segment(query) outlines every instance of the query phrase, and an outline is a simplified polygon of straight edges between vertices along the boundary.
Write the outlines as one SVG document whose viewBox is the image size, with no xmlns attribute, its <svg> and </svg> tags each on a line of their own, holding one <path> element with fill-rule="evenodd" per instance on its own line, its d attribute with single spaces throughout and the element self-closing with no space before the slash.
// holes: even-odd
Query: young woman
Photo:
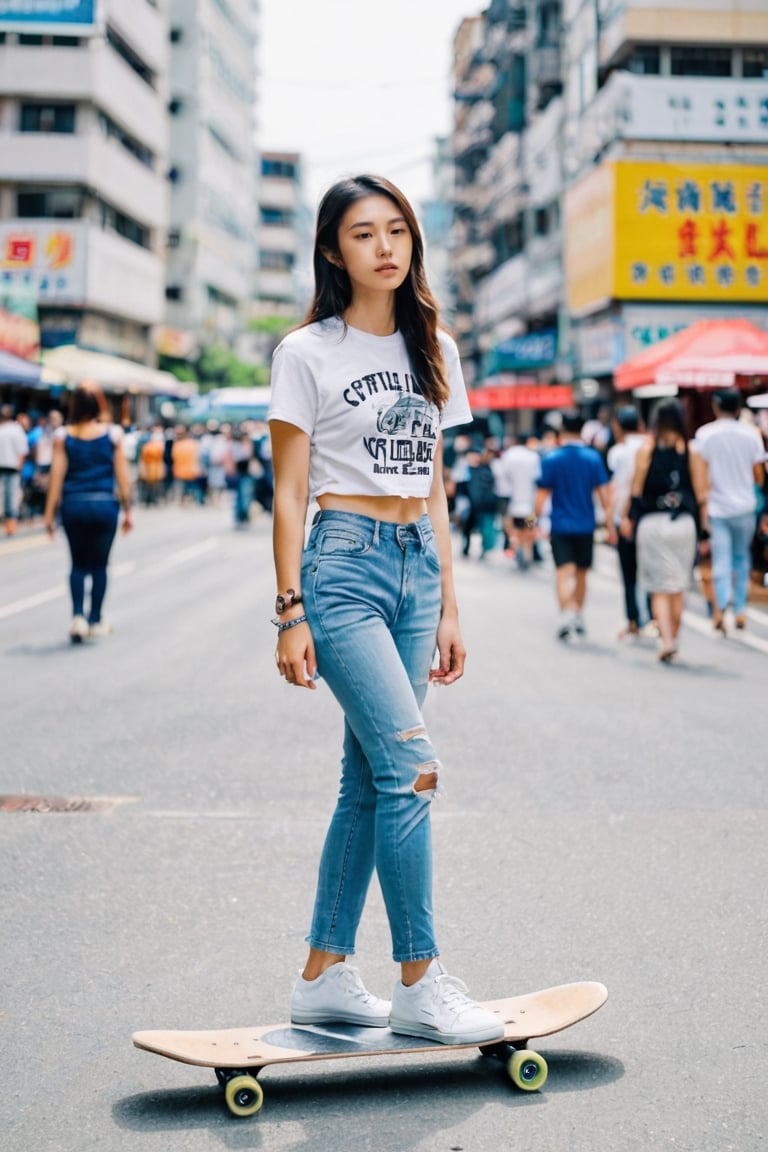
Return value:
<svg viewBox="0 0 768 1152">
<path fill-rule="evenodd" d="M 122 446 L 122 428 L 107 424 L 108 408 L 101 390 L 94 384 L 82 383 L 72 394 L 68 424 L 55 432 L 53 454 L 45 512 L 46 529 L 53 536 L 57 508 L 61 502 L 61 522 L 68 541 L 71 557 L 70 586 L 73 614 L 70 630 L 71 642 L 80 643 L 87 638 L 107 634 L 110 629 L 101 614 L 107 586 L 107 565 L 118 522 L 119 508 L 117 493 L 124 509 L 123 532 L 131 529 L 131 483 L 129 469 Z M 85 582 L 90 575 L 90 611 L 85 611 Z"/>
<path fill-rule="evenodd" d="M 682 408 L 677 401 L 669 401 L 658 405 L 653 426 L 653 440 L 641 446 L 636 455 L 630 502 L 620 528 L 621 534 L 627 538 L 636 532 L 639 583 L 650 591 L 652 612 L 659 629 L 661 644 L 658 659 L 665 664 L 671 662 L 678 652 L 678 636 L 682 618 L 685 591 L 690 587 L 696 552 L 697 528 L 706 529 L 706 469 L 700 457 L 687 448 Z"/>
<path fill-rule="evenodd" d="M 291 1018 L 296 1023 L 344 1022 L 382 1027 L 447 1043 L 487 1041 L 503 1035 L 501 1018 L 480 1008 L 440 963 L 433 925 L 430 807 L 442 769 L 420 711 L 429 682 L 451 684 L 463 674 L 465 655 L 458 623 L 442 462 L 441 430 L 471 420 L 455 342 L 437 326 L 437 308 L 424 276 L 422 239 L 412 208 L 396 186 L 377 176 L 339 180 L 326 194 L 319 207 L 314 252 L 315 294 L 305 323 L 285 338 L 274 354 L 270 419 L 274 473 L 274 553 L 277 587 L 277 668 L 289 684 L 311 688 L 321 675 L 345 712 L 341 789 L 321 858 L 307 962 L 292 991 Z M 393 959 L 402 966 L 391 1003 L 370 994 L 345 957 L 354 953 L 357 930 L 374 867 L 382 889 L 392 937 Z M 305 523 L 310 500 L 319 505 L 305 547 Z"/>
</svg>

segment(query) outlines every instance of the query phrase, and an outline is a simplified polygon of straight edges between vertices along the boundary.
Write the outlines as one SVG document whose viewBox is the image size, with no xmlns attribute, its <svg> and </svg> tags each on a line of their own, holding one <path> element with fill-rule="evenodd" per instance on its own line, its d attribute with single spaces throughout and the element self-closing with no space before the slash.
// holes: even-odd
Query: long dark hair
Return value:
<svg viewBox="0 0 768 1152">
<path fill-rule="evenodd" d="M 656 438 L 666 433 L 676 435 L 679 439 L 686 440 L 685 422 L 683 408 L 677 400 L 666 400 L 658 404 L 654 411 L 652 423 L 653 431 Z"/>
<path fill-rule="evenodd" d="M 72 392 L 69 403 L 69 423 L 74 424 L 85 423 L 92 420 L 100 420 L 108 423 L 110 415 L 108 404 L 100 387 L 95 381 L 82 381 Z"/>
<path fill-rule="evenodd" d="M 428 286 L 423 261 L 423 240 L 414 211 L 403 193 L 386 178 L 370 175 L 340 179 L 324 194 L 318 210 L 313 257 L 315 284 L 314 297 L 302 326 L 334 317 L 341 317 L 351 302 L 352 290 L 347 272 L 330 261 L 323 252 L 339 252 L 338 233 L 342 218 L 352 204 L 369 195 L 383 195 L 394 203 L 406 222 L 412 236 L 412 258 L 408 275 L 395 294 L 395 315 L 397 327 L 402 334 L 420 389 L 427 400 L 442 408 L 448 400 L 450 390 L 438 334 L 438 305 Z"/>
</svg>

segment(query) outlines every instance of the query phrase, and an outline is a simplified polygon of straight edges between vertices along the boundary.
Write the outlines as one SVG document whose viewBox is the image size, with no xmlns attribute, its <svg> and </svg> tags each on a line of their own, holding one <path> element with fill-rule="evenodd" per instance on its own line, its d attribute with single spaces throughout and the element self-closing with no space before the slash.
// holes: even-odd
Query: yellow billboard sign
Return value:
<svg viewBox="0 0 768 1152">
<path fill-rule="evenodd" d="M 682 163 L 617 161 L 600 167 L 613 170 L 611 182 L 603 180 L 603 229 L 610 231 L 611 244 L 587 257 L 593 263 L 611 261 L 610 274 L 601 276 L 601 283 L 586 281 L 583 269 L 567 261 L 568 297 L 572 309 L 582 309 L 603 299 L 697 301 L 768 302 L 768 166 L 726 164 L 695 165 Z M 568 193 L 566 227 L 594 234 L 596 230 L 580 209 L 579 190 L 594 178 L 594 172 Z M 566 242 L 567 252 L 575 247 L 573 239 Z"/>
</svg>

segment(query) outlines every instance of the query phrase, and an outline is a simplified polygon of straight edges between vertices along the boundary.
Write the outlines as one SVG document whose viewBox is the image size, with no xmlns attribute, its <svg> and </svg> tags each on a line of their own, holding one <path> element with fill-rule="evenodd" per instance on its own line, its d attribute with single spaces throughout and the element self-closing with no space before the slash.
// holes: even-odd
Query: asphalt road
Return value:
<svg viewBox="0 0 768 1152">
<path fill-rule="evenodd" d="M 439 939 L 446 963 L 482 999 L 580 979 L 602 980 L 611 997 L 596 1017 L 536 1045 L 550 1063 L 549 1081 L 539 1094 L 514 1091 L 499 1067 L 471 1052 L 347 1061 L 269 1069 L 263 1072 L 264 1108 L 248 1121 L 229 1116 L 212 1073 L 135 1050 L 130 1038 L 134 1029 L 247 1025 L 285 1020 L 291 984 L 303 958 L 316 862 L 334 795 L 342 719 L 327 689 L 298 693 L 275 675 L 269 519 L 236 533 L 224 508 L 139 510 L 135 533 L 116 542 L 107 607 L 115 634 L 77 649 L 68 644 L 65 543 L 33 535 L 0 544 L 1 794 L 100 800 L 90 812 L 0 813 L 1 996 L 0 1145 L 4 1152 L 206 1152 L 221 1149 L 268 1149 L 272 1152 L 596 1152 L 730 1152 L 764 1149 L 768 1127 L 765 979 L 768 842 L 765 715 L 768 678 L 768 616 L 754 608 L 744 637 L 714 638 L 697 594 L 690 595 L 679 666 L 659 666 L 651 642 L 617 642 L 621 602 L 614 554 L 601 546 L 590 589 L 587 640 L 574 646 L 557 643 L 551 566 L 518 574 L 500 552 L 485 562 L 457 559 L 457 580 L 469 660 L 464 681 L 429 694 L 424 714 L 441 753 L 445 796 L 433 807 Z M 370 987 L 387 996 L 395 974 L 381 900 L 376 889 L 363 923 L 357 960 Z"/>
</svg>

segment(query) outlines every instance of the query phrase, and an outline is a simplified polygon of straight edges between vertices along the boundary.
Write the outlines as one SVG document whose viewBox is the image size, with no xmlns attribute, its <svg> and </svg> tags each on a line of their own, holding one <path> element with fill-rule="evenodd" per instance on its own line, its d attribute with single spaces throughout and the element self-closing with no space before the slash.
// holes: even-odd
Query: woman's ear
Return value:
<svg viewBox="0 0 768 1152">
<path fill-rule="evenodd" d="M 344 266 L 343 262 L 339 253 L 330 249 L 321 247 L 320 251 L 324 258 L 330 263 L 343 270 Z"/>
</svg>

